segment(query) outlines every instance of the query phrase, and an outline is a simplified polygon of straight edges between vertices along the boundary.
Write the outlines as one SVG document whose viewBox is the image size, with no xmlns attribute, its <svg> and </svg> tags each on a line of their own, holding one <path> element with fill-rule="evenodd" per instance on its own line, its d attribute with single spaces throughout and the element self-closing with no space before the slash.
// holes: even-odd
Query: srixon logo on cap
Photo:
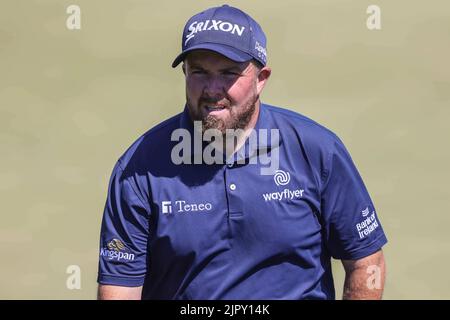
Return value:
<svg viewBox="0 0 450 320">
<path fill-rule="evenodd" d="M 194 37 L 196 33 L 204 31 L 216 30 L 217 31 L 228 32 L 242 37 L 245 27 L 232 23 L 226 21 L 216 20 L 207 20 L 199 22 L 197 21 L 192 22 L 188 28 L 190 33 L 186 35 L 186 39 L 183 45 L 186 45 L 188 41 Z"/>
</svg>

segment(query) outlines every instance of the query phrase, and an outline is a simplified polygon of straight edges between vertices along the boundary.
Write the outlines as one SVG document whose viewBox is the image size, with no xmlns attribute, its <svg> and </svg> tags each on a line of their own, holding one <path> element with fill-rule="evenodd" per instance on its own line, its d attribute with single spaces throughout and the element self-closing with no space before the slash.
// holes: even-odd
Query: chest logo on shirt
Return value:
<svg viewBox="0 0 450 320">
<path fill-rule="evenodd" d="M 287 185 L 290 181 L 290 173 L 282 170 L 276 170 L 274 176 L 273 176 L 275 184 L 278 186 L 282 186 Z"/>
<path fill-rule="evenodd" d="M 173 212 L 178 213 L 201 212 L 208 212 L 212 210 L 212 204 L 208 202 L 202 203 L 187 203 L 186 201 L 182 200 L 178 200 L 176 201 L 162 201 L 161 204 L 161 210 L 163 214 L 172 214 Z"/>
<path fill-rule="evenodd" d="M 262 194 L 263 198 L 266 202 L 271 201 L 292 200 L 296 198 L 303 198 L 304 189 L 291 189 L 285 188 L 284 190 L 280 191 L 271 192 Z M 290 181 L 290 173 L 286 171 L 280 170 L 276 170 L 273 178 L 275 183 L 278 187 L 287 185 Z"/>
</svg>

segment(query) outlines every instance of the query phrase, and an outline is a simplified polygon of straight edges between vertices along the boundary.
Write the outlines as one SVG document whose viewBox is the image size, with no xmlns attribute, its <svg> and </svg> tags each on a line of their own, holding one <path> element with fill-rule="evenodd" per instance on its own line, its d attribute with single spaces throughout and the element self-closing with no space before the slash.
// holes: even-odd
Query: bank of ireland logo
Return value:
<svg viewBox="0 0 450 320">
<path fill-rule="evenodd" d="M 366 208 L 361 211 L 361 213 L 363 220 L 356 224 L 356 231 L 358 232 L 360 239 L 367 237 L 375 230 L 379 227 L 379 225 L 376 219 L 374 210 L 370 211 L 369 206 L 366 207 Z"/>
<path fill-rule="evenodd" d="M 167 214 L 172 213 L 172 206 L 171 201 L 162 201 L 161 204 L 162 208 L 162 212 L 163 214 Z"/>
<path fill-rule="evenodd" d="M 274 177 L 274 181 L 277 186 L 282 186 L 287 185 L 290 181 L 290 173 L 282 170 L 276 170 L 273 179 Z"/>
<path fill-rule="evenodd" d="M 369 209 L 367 206 L 366 209 L 362 210 L 362 212 L 361 212 L 363 217 L 366 217 L 369 213 Z"/>
</svg>

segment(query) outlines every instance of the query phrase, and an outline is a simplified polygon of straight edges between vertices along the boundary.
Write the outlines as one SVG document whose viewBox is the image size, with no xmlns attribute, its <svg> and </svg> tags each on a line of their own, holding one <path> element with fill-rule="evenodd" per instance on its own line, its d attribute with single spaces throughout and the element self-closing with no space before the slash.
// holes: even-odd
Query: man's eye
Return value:
<svg viewBox="0 0 450 320">
<path fill-rule="evenodd" d="M 226 75 L 232 75 L 236 76 L 240 74 L 236 73 L 238 72 L 226 71 L 223 73 Z"/>
<path fill-rule="evenodd" d="M 192 74 L 202 74 L 206 73 L 202 70 L 196 70 L 192 71 Z"/>
</svg>

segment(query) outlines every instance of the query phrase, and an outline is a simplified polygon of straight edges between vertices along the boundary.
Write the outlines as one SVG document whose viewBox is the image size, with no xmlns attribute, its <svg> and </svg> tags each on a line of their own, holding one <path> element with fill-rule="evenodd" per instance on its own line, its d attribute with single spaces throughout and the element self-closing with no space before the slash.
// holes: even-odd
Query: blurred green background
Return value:
<svg viewBox="0 0 450 320">
<path fill-rule="evenodd" d="M 82 0 L 1 0 L 0 5 L 0 192 L 1 199 L 0 248 L 0 299 L 95 299 L 99 230 L 109 176 L 116 160 L 133 141 L 150 127 L 182 110 L 184 102 L 184 81 L 181 70 L 169 66 L 180 49 L 181 31 L 187 19 L 204 8 L 225 3 L 220 1 Z M 450 2 L 446 0 L 423 1 L 351 0 L 278 1 L 227 1 L 251 14 L 262 26 L 268 36 L 268 57 L 273 73 L 263 96 L 263 101 L 297 111 L 328 127 L 340 136 L 351 153 L 370 192 L 390 242 L 385 248 L 388 269 L 385 299 L 450 299 L 450 242 L 449 238 L 450 206 L 449 140 L 450 98 Z M 382 30 L 371 31 L 366 28 L 367 8 L 371 3 L 381 6 Z M 81 7 L 81 30 L 70 31 L 66 27 L 66 7 L 75 3 Z M 81 271 L 81 290 L 66 289 L 66 267 L 79 264 Z M 343 273 L 340 261 L 334 262 L 337 296 L 341 297 Z"/>
</svg>

